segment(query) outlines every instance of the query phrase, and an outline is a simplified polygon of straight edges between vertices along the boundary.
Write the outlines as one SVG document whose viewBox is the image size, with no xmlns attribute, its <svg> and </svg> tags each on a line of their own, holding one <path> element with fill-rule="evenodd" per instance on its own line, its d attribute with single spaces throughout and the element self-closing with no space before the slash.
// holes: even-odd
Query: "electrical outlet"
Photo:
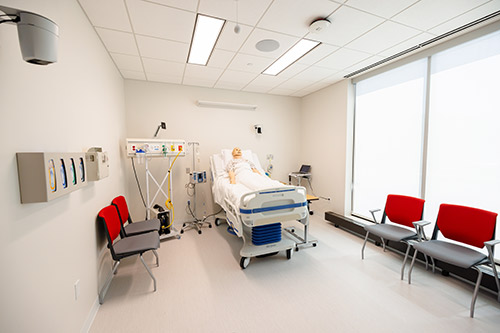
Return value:
<svg viewBox="0 0 500 333">
<path fill-rule="evenodd" d="M 77 301 L 79 297 L 80 293 L 80 280 L 78 279 L 74 284 L 74 291 L 75 301 Z"/>
</svg>

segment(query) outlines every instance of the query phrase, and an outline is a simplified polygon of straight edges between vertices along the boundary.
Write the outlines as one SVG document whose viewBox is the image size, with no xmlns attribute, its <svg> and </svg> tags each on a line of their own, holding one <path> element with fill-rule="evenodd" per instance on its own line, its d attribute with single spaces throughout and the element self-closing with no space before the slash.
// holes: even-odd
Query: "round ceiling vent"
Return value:
<svg viewBox="0 0 500 333">
<path fill-rule="evenodd" d="M 265 39 L 256 43 L 255 47 L 260 51 L 263 52 L 270 52 L 274 51 L 278 49 L 280 45 L 278 41 L 270 39 Z"/>
</svg>

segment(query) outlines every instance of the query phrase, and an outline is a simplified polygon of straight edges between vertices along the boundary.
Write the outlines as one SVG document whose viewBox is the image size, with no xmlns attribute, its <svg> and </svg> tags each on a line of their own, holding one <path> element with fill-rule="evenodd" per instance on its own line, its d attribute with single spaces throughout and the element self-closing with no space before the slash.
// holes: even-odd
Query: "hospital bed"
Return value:
<svg viewBox="0 0 500 333">
<path fill-rule="evenodd" d="M 252 257 L 267 255 L 281 251 L 285 251 L 288 259 L 292 258 L 293 250 L 298 248 L 298 243 L 293 239 L 289 237 L 291 233 L 281 227 L 281 222 L 293 220 L 297 220 L 304 224 L 304 238 L 297 237 L 302 245 L 307 243 L 307 229 L 309 218 L 306 196 L 306 191 L 304 187 L 284 185 L 263 190 L 248 192 L 248 188 L 237 184 L 230 184 L 226 169 L 227 163 L 231 157 L 231 150 L 223 150 L 222 152 L 211 156 L 210 163 L 212 178 L 212 189 L 214 201 L 222 207 L 225 212 L 225 219 L 236 235 L 244 240 L 240 253 L 241 257 L 240 265 L 243 269 L 247 267 Z M 261 174 L 265 174 L 256 155 L 248 151 L 243 151 L 243 157 L 253 162 Z M 221 224 L 216 218 L 216 225 Z"/>
</svg>

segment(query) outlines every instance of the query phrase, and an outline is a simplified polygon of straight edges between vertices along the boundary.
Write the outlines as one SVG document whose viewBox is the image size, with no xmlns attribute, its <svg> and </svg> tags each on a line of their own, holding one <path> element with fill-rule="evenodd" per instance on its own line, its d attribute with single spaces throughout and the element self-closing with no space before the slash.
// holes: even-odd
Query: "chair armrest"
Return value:
<svg viewBox="0 0 500 333">
<path fill-rule="evenodd" d="M 369 210 L 369 211 L 371 214 L 374 220 L 374 222 L 378 224 L 377 220 L 374 213 L 379 211 L 382 209 L 372 209 L 374 210 Z"/>
<path fill-rule="evenodd" d="M 424 226 L 429 225 L 431 222 L 423 220 L 419 220 L 421 221 L 417 221 L 413 222 L 413 226 L 414 225 L 417 232 L 418 237 L 419 241 L 427 240 L 427 238 L 425 234 Z"/>
<path fill-rule="evenodd" d="M 493 247 L 498 244 L 500 243 L 500 240 L 489 240 L 491 241 L 484 242 L 485 246 L 489 247 Z"/>
</svg>

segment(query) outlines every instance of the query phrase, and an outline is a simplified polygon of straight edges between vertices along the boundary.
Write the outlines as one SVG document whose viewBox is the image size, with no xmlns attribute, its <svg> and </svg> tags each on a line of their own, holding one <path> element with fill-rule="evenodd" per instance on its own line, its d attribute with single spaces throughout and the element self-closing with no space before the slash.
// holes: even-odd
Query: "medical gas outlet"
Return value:
<svg viewBox="0 0 500 333">
<path fill-rule="evenodd" d="M 131 139 L 127 139 L 127 144 L 126 148 L 128 157 L 133 157 L 138 156 L 142 154 L 149 157 L 167 157 L 180 155 L 181 156 L 185 156 L 185 141 L 183 140 L 150 139 Z"/>
</svg>

